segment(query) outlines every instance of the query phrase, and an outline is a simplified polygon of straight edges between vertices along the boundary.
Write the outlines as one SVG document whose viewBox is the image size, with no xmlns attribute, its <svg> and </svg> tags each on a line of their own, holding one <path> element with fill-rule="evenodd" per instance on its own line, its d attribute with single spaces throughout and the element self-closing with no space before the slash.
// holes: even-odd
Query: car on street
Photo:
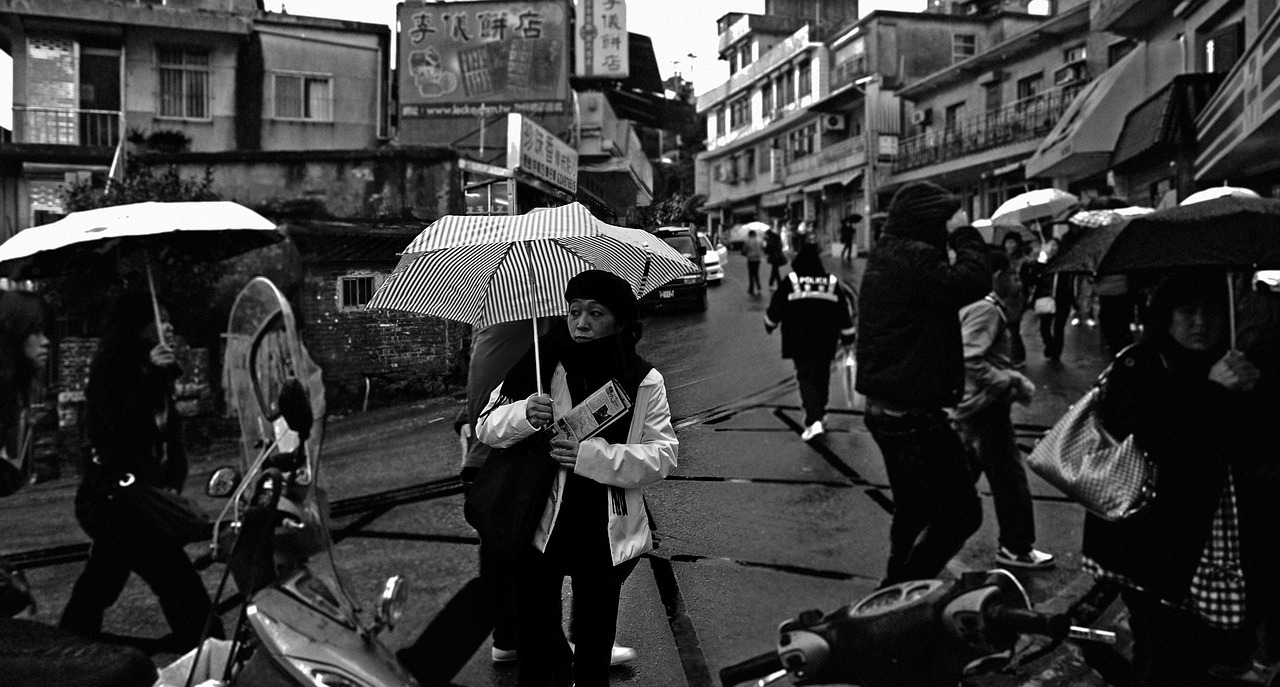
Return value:
<svg viewBox="0 0 1280 687">
<path fill-rule="evenodd" d="M 641 300 L 641 304 L 654 307 L 685 306 L 704 311 L 707 301 L 707 268 L 702 258 L 706 251 L 692 227 L 682 227 L 666 226 L 649 231 L 682 254 L 698 269 L 694 272 L 677 278 L 646 294 Z"/>
<path fill-rule="evenodd" d="M 698 239 L 704 251 L 703 260 L 706 270 L 708 284 L 718 285 L 723 282 L 724 272 L 724 265 L 727 261 L 727 249 L 722 243 L 714 246 L 706 233 L 698 232 Z"/>
</svg>

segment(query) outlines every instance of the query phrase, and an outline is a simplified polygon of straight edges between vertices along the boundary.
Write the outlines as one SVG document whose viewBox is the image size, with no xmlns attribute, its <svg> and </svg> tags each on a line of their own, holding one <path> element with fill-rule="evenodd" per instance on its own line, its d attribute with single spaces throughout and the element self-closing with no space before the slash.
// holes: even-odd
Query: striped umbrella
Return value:
<svg viewBox="0 0 1280 687">
<path fill-rule="evenodd" d="M 615 273 L 630 283 L 638 298 L 675 278 L 695 271 L 699 268 L 665 242 L 644 231 L 613 226 L 596 219 L 582 204 L 573 203 L 556 208 L 543 209 L 517 216 L 486 216 L 448 215 L 431 224 L 406 247 L 394 272 L 383 282 L 367 307 L 403 310 L 465 322 L 479 328 L 506 321 L 537 318 L 563 315 L 566 310 L 563 294 L 567 282 L 578 273 L 594 268 Z"/>
</svg>

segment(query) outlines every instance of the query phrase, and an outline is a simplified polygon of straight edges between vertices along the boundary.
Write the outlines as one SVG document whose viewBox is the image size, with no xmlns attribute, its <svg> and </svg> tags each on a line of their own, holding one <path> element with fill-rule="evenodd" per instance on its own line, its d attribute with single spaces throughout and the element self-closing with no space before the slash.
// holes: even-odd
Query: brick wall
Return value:
<svg viewBox="0 0 1280 687">
<path fill-rule="evenodd" d="M 464 387 L 470 340 L 470 326 L 452 321 L 392 311 L 344 310 L 339 307 L 338 278 L 353 273 L 351 266 L 310 265 L 306 268 L 297 315 L 303 339 L 312 356 L 323 369 L 326 390 L 331 409 L 355 409 L 364 406 L 367 377 L 369 381 L 369 401 L 374 404 L 401 396 L 417 397 L 447 394 Z M 390 271 L 385 267 L 353 271 L 363 274 Z"/>
</svg>

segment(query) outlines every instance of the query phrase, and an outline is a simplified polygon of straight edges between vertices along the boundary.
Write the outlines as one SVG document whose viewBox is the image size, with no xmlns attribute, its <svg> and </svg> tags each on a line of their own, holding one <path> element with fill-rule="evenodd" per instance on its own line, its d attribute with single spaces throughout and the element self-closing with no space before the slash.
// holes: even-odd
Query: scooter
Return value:
<svg viewBox="0 0 1280 687">
<path fill-rule="evenodd" d="M 1068 638 L 1114 644 L 1115 633 L 1075 626 L 1063 614 L 1046 614 L 1031 609 L 1029 598 L 1018 580 L 1005 570 L 963 574 L 958 580 L 931 579 L 906 582 L 886 587 L 828 615 L 813 609 L 781 624 L 777 649 L 722 669 L 719 676 L 724 687 L 754 680 L 761 687 L 790 675 L 792 685 L 847 684 L 868 687 L 955 687 L 961 680 L 998 670 L 1008 670 L 1044 654 Z M 1041 635 L 1051 640 L 1037 648 L 1018 647 L 1024 635 Z"/>
<path fill-rule="evenodd" d="M 207 559 L 226 565 L 213 603 L 217 607 L 231 579 L 243 598 L 230 639 L 210 639 L 162 670 L 155 687 L 416 687 L 416 683 L 377 636 L 398 621 L 406 601 L 406 586 L 398 575 L 387 580 L 371 619 L 365 619 L 334 556 L 324 492 L 319 486 L 320 448 L 324 425 L 324 392 L 319 370 L 298 337 L 293 313 L 281 291 L 261 276 L 251 281 L 238 295 L 229 320 L 224 367 L 224 386 L 241 426 L 242 466 L 223 466 L 213 472 L 206 487 L 207 495 L 228 499 L 215 522 Z"/>
</svg>

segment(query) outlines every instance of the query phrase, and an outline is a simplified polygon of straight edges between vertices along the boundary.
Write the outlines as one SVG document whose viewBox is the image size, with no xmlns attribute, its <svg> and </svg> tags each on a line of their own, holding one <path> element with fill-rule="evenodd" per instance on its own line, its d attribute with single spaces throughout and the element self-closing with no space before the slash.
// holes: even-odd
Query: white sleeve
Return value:
<svg viewBox="0 0 1280 687">
<path fill-rule="evenodd" d="M 580 444 L 574 472 L 602 484 L 626 488 L 638 488 L 663 480 L 677 465 L 678 443 L 671 421 L 670 408 L 660 373 L 657 384 L 641 386 L 637 401 L 637 408 L 643 401 L 647 409 L 642 426 L 640 443 L 612 444 L 599 437 L 590 439 Z"/>
<path fill-rule="evenodd" d="M 501 403 L 506 399 L 502 393 L 503 384 L 498 386 L 491 394 L 484 411 L 480 412 L 478 424 L 475 429 L 476 437 L 485 444 L 497 448 L 507 448 L 534 434 L 536 430 L 528 421 L 526 415 L 526 400 Z"/>
</svg>

